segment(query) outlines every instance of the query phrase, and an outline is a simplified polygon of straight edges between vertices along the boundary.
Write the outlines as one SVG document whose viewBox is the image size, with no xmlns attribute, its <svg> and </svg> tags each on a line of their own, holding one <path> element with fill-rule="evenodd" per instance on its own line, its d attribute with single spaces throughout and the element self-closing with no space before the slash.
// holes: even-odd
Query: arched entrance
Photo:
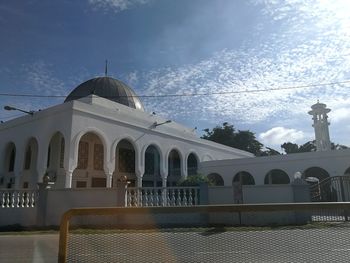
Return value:
<svg viewBox="0 0 350 263">
<path fill-rule="evenodd" d="M 50 141 L 48 149 L 47 164 L 46 174 L 44 175 L 48 176 L 50 181 L 55 182 L 55 187 L 60 186 L 60 187 L 64 187 L 65 179 L 64 164 L 64 160 L 65 156 L 64 157 L 65 149 L 65 141 L 64 137 L 61 132 L 56 132 L 52 137 Z"/>
<path fill-rule="evenodd" d="M 320 182 L 325 179 L 330 177 L 329 173 L 324 169 L 319 167 L 311 167 L 307 169 L 303 172 L 302 178 L 303 177 L 305 179 L 309 177 L 313 177 L 318 179 L 319 181 Z"/>
<path fill-rule="evenodd" d="M 212 173 L 207 176 L 210 182 L 211 182 L 216 186 L 224 186 L 224 181 L 221 175 L 220 175 L 216 173 Z"/>
<path fill-rule="evenodd" d="M 82 136 L 79 142 L 78 151 L 78 159 L 77 166 L 73 173 L 72 187 L 79 188 L 99 188 L 106 187 L 106 175 L 104 169 L 104 146 L 102 141 L 99 136 L 91 132 L 89 132 Z"/>
<path fill-rule="evenodd" d="M 253 176 L 248 172 L 244 171 L 240 171 L 234 176 L 233 181 L 234 182 L 241 182 L 242 185 L 255 185 L 255 181 Z"/>
<path fill-rule="evenodd" d="M 28 142 L 25 149 L 24 155 L 24 159 L 22 175 L 20 179 L 20 182 L 19 187 L 24 189 L 29 188 L 35 188 L 36 186 L 38 176 L 37 169 L 38 147 L 38 143 L 36 139 L 35 138 L 31 138 Z"/>
<path fill-rule="evenodd" d="M 118 144 L 116 148 L 116 159 L 114 177 L 117 181 L 121 179 L 122 177 L 126 177 L 129 182 L 131 187 L 135 186 L 136 179 L 135 170 L 135 150 L 133 146 L 128 140 L 124 139 L 118 143 Z M 116 185 L 114 180 L 113 181 L 113 185 Z"/>
<path fill-rule="evenodd" d="M 4 167 L 3 172 L 4 170 L 4 176 L 0 178 L 0 187 L 3 188 L 7 188 L 9 189 L 14 187 L 15 180 L 15 176 L 14 172 L 16 160 L 16 147 L 14 143 L 13 142 L 9 142 L 5 150 L 5 157 L 3 161 Z"/>
<path fill-rule="evenodd" d="M 197 174 L 198 166 L 198 159 L 194 153 L 190 153 L 187 159 L 187 170 L 188 176 L 195 175 Z"/>
<path fill-rule="evenodd" d="M 167 186 L 176 186 L 177 182 L 181 179 L 181 158 L 179 153 L 177 150 L 173 149 L 169 154 L 168 159 L 168 171 Z"/>
<path fill-rule="evenodd" d="M 145 171 L 142 182 L 142 186 L 145 187 L 162 187 L 162 179 L 160 173 L 160 155 L 159 150 L 153 145 L 149 145 L 151 146 L 148 146 L 145 152 Z"/>
<path fill-rule="evenodd" d="M 288 184 L 290 183 L 290 179 L 287 173 L 282 170 L 278 169 L 273 169 L 267 173 L 264 180 L 264 184 Z"/>
</svg>

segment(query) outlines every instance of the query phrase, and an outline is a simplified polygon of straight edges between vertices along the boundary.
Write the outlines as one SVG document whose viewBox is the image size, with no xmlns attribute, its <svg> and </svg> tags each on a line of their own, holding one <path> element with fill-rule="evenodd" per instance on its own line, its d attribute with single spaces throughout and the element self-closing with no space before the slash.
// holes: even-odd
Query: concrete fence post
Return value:
<svg viewBox="0 0 350 263">
<path fill-rule="evenodd" d="M 47 204 L 48 192 L 50 188 L 50 186 L 45 182 L 43 183 L 38 183 L 38 197 L 36 205 L 35 204 L 37 211 L 36 222 L 36 226 L 43 227 L 41 226 L 46 226 L 46 222 Z"/>
<path fill-rule="evenodd" d="M 208 205 L 209 203 L 209 195 L 208 190 L 209 192 L 208 184 L 206 183 L 200 183 L 199 186 L 200 187 L 199 194 L 199 205 Z"/>
<path fill-rule="evenodd" d="M 294 203 L 303 202 L 310 202 L 311 200 L 310 186 L 308 183 L 301 179 L 297 179 L 291 184 L 293 195 L 293 199 Z M 304 224 L 309 221 L 311 216 L 310 212 L 302 211 L 294 211 L 295 221 L 296 224 Z"/>
<path fill-rule="evenodd" d="M 293 195 L 293 201 L 296 202 L 309 202 L 311 201 L 310 186 L 310 185 L 303 180 L 301 179 L 297 179 L 291 184 Z"/>
<path fill-rule="evenodd" d="M 128 184 L 128 182 L 118 182 L 116 190 L 117 190 L 117 198 L 116 203 L 117 207 L 126 207 L 127 205 L 126 196 L 126 192 Z"/>
</svg>

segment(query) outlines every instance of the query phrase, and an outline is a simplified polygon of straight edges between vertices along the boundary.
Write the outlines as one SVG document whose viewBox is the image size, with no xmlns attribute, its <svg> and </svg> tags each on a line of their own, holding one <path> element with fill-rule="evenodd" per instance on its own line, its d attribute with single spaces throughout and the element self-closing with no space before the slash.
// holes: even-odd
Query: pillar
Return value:
<svg viewBox="0 0 350 263">
<path fill-rule="evenodd" d="M 143 173 L 137 172 L 136 173 L 137 180 L 136 187 L 142 188 L 140 187 L 142 187 Z"/>
<path fill-rule="evenodd" d="M 107 188 L 111 188 L 112 186 L 113 172 L 109 172 L 105 175 L 107 176 L 106 185 Z"/>
<path fill-rule="evenodd" d="M 183 156 L 182 155 L 181 162 L 181 178 L 187 178 L 188 174 L 187 165 L 187 159 Z"/>
<path fill-rule="evenodd" d="M 68 170 L 67 172 L 66 170 L 65 186 L 65 188 L 72 188 L 72 178 L 73 172 L 72 170 Z"/>
</svg>

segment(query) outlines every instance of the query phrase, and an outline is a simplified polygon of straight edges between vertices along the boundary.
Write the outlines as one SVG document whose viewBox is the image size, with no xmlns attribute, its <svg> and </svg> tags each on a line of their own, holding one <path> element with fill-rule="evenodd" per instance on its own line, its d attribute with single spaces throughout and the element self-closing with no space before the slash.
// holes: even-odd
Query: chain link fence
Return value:
<svg viewBox="0 0 350 263">
<path fill-rule="evenodd" d="M 215 206 L 124 208 L 90 208 L 72 209 L 65 213 L 62 219 L 60 234 L 59 262 L 240 262 L 349 262 L 350 256 L 350 228 L 348 212 L 350 208 L 350 203 L 297 203 L 295 204 L 225 205 Z"/>
</svg>

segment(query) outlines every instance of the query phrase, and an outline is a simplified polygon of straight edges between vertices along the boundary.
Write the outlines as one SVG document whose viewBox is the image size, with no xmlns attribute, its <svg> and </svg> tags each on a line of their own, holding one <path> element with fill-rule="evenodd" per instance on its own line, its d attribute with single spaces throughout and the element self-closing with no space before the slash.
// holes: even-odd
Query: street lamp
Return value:
<svg viewBox="0 0 350 263">
<path fill-rule="evenodd" d="M 165 124 L 173 122 L 171 120 L 167 120 L 167 121 L 160 123 L 154 122 L 154 127 L 155 127 Z"/>
<path fill-rule="evenodd" d="M 4 109 L 8 111 L 15 110 L 31 115 L 35 114 L 34 113 L 34 111 L 26 111 L 21 109 L 6 105 L 5 107 L 4 105 Z"/>
</svg>

